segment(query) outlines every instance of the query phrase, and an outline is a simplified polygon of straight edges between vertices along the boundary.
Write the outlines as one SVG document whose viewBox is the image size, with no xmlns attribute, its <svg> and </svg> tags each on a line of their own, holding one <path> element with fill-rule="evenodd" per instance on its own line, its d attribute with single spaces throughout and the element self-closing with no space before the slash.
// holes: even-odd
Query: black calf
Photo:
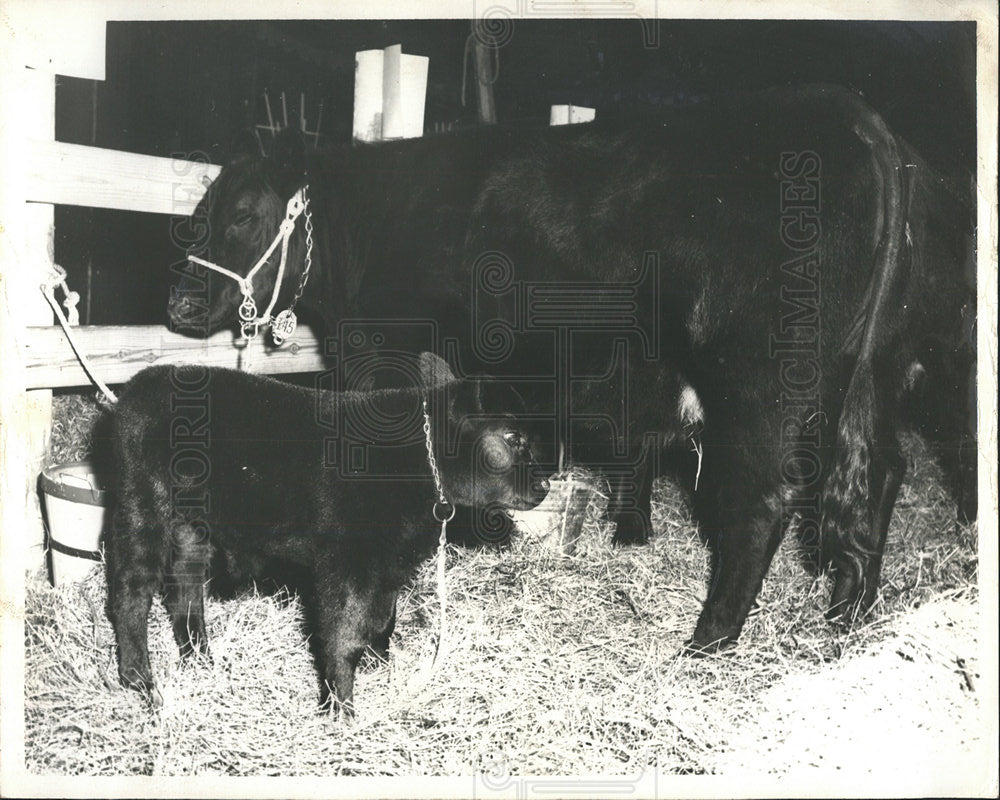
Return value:
<svg viewBox="0 0 1000 800">
<path fill-rule="evenodd" d="M 193 367 L 154 367 L 141 372 L 123 389 L 114 419 L 120 473 L 119 500 L 107 546 L 109 612 L 119 644 L 119 674 L 123 683 L 158 700 L 147 651 L 147 618 L 153 595 L 162 589 L 181 655 L 208 651 L 204 617 L 204 585 L 214 567 L 241 578 L 270 578 L 301 590 L 315 634 L 320 673 L 333 700 L 350 714 L 355 667 L 367 645 L 384 657 L 394 625 L 397 592 L 434 548 L 440 527 L 433 514 L 437 496 L 425 438 L 425 400 L 441 486 L 448 501 L 457 506 L 531 508 L 543 498 L 548 483 L 532 473 L 535 461 L 528 432 L 514 417 L 520 401 L 505 387 L 485 381 L 448 381 L 423 391 L 415 388 L 367 393 L 313 391 L 234 371 Z M 442 376 L 442 364 L 426 353 L 420 359 L 425 375 Z"/>
</svg>

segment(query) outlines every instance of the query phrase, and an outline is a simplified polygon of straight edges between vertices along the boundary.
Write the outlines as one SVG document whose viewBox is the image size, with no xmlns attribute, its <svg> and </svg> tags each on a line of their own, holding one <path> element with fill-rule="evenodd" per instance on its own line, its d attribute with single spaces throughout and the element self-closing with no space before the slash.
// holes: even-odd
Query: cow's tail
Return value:
<svg viewBox="0 0 1000 800">
<path fill-rule="evenodd" d="M 847 349 L 858 352 L 839 416 L 834 456 L 823 490 L 821 530 L 825 556 L 835 549 L 839 568 L 850 566 L 856 586 L 861 590 L 866 576 L 865 564 L 881 550 L 881 543 L 872 537 L 876 511 L 883 489 L 884 469 L 878 447 L 893 434 L 889 426 L 894 391 L 889 341 L 898 324 L 898 307 L 909 272 L 911 255 L 907 229 L 908 181 L 896 140 L 880 116 L 859 98 L 841 93 L 835 99 L 848 105 L 855 133 L 869 148 L 880 191 L 882 222 L 870 282 Z"/>
</svg>

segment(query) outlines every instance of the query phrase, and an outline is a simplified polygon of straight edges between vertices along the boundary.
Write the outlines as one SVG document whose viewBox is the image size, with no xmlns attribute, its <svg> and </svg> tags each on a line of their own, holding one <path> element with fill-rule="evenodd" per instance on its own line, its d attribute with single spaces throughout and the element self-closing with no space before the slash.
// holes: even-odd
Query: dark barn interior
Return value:
<svg viewBox="0 0 1000 800">
<path fill-rule="evenodd" d="M 211 577 L 219 596 L 206 603 L 210 658 L 178 659 L 177 623 L 158 599 L 141 622 L 163 707 L 120 685 L 118 640 L 104 566 L 73 586 L 52 582 L 37 568 L 29 577 L 24 605 L 24 761 L 25 772 L 49 782 L 52 776 L 152 776 L 160 787 L 174 776 L 278 780 L 275 793 L 295 791 L 289 778 L 322 776 L 327 785 L 354 777 L 398 779 L 405 794 L 417 776 L 460 777 L 458 793 L 571 787 L 565 776 L 609 777 L 607 783 L 581 781 L 598 793 L 671 795 L 674 777 L 709 775 L 717 786 L 803 787 L 798 793 L 850 791 L 883 783 L 904 796 L 919 796 L 968 777 L 971 782 L 996 750 L 982 722 L 995 669 L 985 654 L 981 611 L 991 599 L 981 588 L 980 530 L 961 500 L 977 497 L 975 429 L 964 426 L 963 411 L 977 409 L 976 372 L 964 370 L 974 353 L 966 337 L 956 346 L 931 325 L 909 324 L 908 319 L 954 318 L 952 298 L 966 298 L 964 281 L 950 267 L 973 267 L 966 204 L 941 201 L 930 180 L 909 196 L 914 216 L 897 215 L 895 242 L 910 241 L 905 258 L 883 260 L 889 267 L 868 267 L 865 241 L 886 251 L 870 231 L 889 228 L 884 211 L 907 207 L 897 200 L 875 203 L 904 168 L 901 157 L 880 173 L 875 159 L 857 160 L 835 149 L 846 137 L 825 139 L 828 108 L 820 109 L 820 124 L 781 105 L 774 116 L 741 118 L 723 103 L 725 116 L 712 116 L 713 135 L 678 125 L 666 147 L 659 127 L 646 128 L 653 145 L 621 147 L 617 139 L 591 161 L 576 161 L 558 177 L 584 192 L 601 170 L 633 180 L 606 203 L 626 224 L 608 242 L 671 244 L 688 232 L 686 217 L 720 206 L 715 215 L 689 225 L 707 257 L 676 262 L 690 275 L 731 289 L 710 311 L 640 304 L 656 312 L 669 335 L 684 325 L 703 329 L 705 318 L 724 321 L 718 346 L 700 331 L 671 349 L 624 362 L 619 374 L 616 359 L 646 332 L 641 321 L 613 342 L 579 313 L 574 291 L 514 357 L 490 374 L 554 389 L 555 412 L 601 422 L 582 433 L 596 440 L 613 427 L 590 410 L 621 410 L 624 432 L 660 430 L 645 421 L 666 421 L 655 444 L 672 447 L 661 463 L 646 455 L 647 439 L 616 437 L 625 454 L 565 447 L 567 469 L 555 474 L 546 506 L 515 516 L 517 536 L 466 535 L 469 547 L 440 547 L 447 582 L 431 560 L 393 602 L 390 661 L 367 659 L 358 674 L 360 725 L 340 724 L 319 694 L 313 613 L 292 589 L 264 581 L 250 592 L 224 574 Z M 224 165 L 238 151 L 267 149 L 280 125 L 301 126 L 317 146 L 352 148 L 355 52 L 402 44 L 404 53 L 429 57 L 424 134 L 414 145 L 434 157 L 364 162 L 356 149 L 322 174 L 353 214 L 330 238 L 344 231 L 373 252 L 366 287 L 403 300 L 388 310 L 420 308 L 417 322 L 448 320 L 432 306 L 439 287 L 461 287 L 470 258 L 454 259 L 449 271 L 425 270 L 425 264 L 447 263 L 450 252 L 490 254 L 493 241 L 468 232 L 489 229 L 492 214 L 518 235 L 520 219 L 457 194 L 452 208 L 486 208 L 474 224 L 432 227 L 415 213 L 400 246 L 378 251 L 378 238 L 394 243 L 392 216 L 381 208 L 420 206 L 415 197 L 438 211 L 443 193 L 435 177 L 477 174 L 475 160 L 460 161 L 454 141 L 439 138 L 485 124 L 478 104 L 473 24 L 468 20 L 171 21 L 108 22 L 105 80 L 56 77 L 56 140 L 110 150 Z M 977 22 L 519 19 L 503 29 L 488 63 L 498 125 L 524 129 L 527 143 L 552 137 L 537 136 L 548 124 L 552 104 L 573 104 L 596 109 L 597 118 L 649 121 L 681 106 L 674 119 L 700 116 L 692 107 L 782 85 L 832 83 L 860 93 L 899 139 L 905 139 L 945 184 L 974 187 L 977 166 Z M 169 361 L 204 343 L 166 334 L 172 285 L 186 259 L 176 239 L 182 216 L 55 205 L 54 260 L 66 269 L 69 288 L 79 293 L 80 335 L 99 343 L 92 358 L 102 369 L 138 372 L 148 361 Z M 831 437 L 807 440 L 820 457 L 837 465 L 833 443 L 852 383 L 873 388 L 875 372 L 888 363 L 885 397 L 869 393 L 853 404 L 876 431 L 884 422 L 912 421 L 897 460 L 891 436 L 874 440 L 865 457 L 874 452 L 886 465 L 883 478 L 865 493 L 838 493 L 841 517 L 881 492 L 881 583 L 868 618 L 828 620 L 837 572 L 817 570 L 815 541 L 803 536 L 798 497 L 754 491 L 781 471 L 782 488 L 809 480 L 777 457 L 830 424 Z M 323 466 L 311 469 L 298 452 L 306 451 L 296 426 L 323 422 L 319 409 L 256 402 L 257 391 L 235 392 L 232 404 L 247 420 L 235 434 L 223 426 L 236 416 L 205 390 L 203 409 L 214 408 L 213 473 L 232 495 L 234 528 L 266 526 L 261 497 L 306 497 L 302 488 L 339 480 L 324 454 Z M 802 268 L 811 291 L 784 295 L 788 283 L 757 292 L 752 280 L 776 248 L 753 247 L 778 208 L 779 193 L 767 194 L 782 176 L 761 158 L 763 179 L 725 195 L 725 205 L 705 177 L 739 183 L 727 146 L 738 155 L 752 150 L 761 129 L 768 130 L 769 157 L 833 152 L 826 175 L 847 175 L 864 179 L 847 184 L 843 176 L 824 185 L 823 218 L 843 249 L 783 259 L 780 276 Z M 872 349 L 876 357 L 841 373 L 841 360 L 828 370 L 829 404 L 817 393 L 796 431 L 769 408 L 784 410 L 787 377 L 774 348 L 774 326 L 799 327 L 831 360 L 850 350 L 831 345 L 851 337 L 854 302 L 870 283 L 857 277 L 890 273 L 904 263 L 897 293 L 882 293 L 891 303 L 902 297 L 911 273 L 948 280 L 930 281 L 919 287 L 920 315 L 877 313 L 868 288 L 866 329 L 901 333 Z M 25 394 L 45 405 L 54 386 L 51 443 L 44 455 L 46 465 L 101 458 L 110 415 L 89 385 L 38 381 Z M 747 586 L 748 566 L 767 548 L 733 544 L 787 525 L 733 653 L 690 649 L 714 587 Z M 550 299 L 569 286 L 585 298 L 610 298 L 612 312 L 621 274 L 547 271 L 549 263 L 563 262 L 526 237 L 510 235 L 511 263 L 529 253 L 519 285 L 553 287 Z M 362 368 L 352 384 L 333 369 L 358 352 L 347 337 L 317 337 L 325 369 L 297 364 L 282 380 L 311 388 L 369 386 Z M 627 508 L 611 488 L 615 477 L 628 495 L 630 480 L 644 472 L 639 446 L 651 467 L 663 468 L 644 499 L 652 536 L 615 539 Z M 400 526 L 386 516 L 403 493 L 383 486 L 339 522 L 344 529 L 392 535 Z M 287 461 L 304 469 L 287 469 L 239 494 L 221 475 L 274 462 L 278 444 L 297 448 Z M 592 256 L 598 268 L 615 262 L 583 223 L 565 237 L 575 248 L 563 261 L 572 266 Z M 532 181 L 545 172 L 533 163 L 510 179 L 512 206 L 546 197 Z M 440 522 L 431 492 L 430 419 L 416 446 L 427 499 L 423 506 Z M 220 330 L 215 346 L 246 372 L 269 370 Z M 657 153 L 667 152 L 681 167 L 659 183 L 653 202 L 635 185 L 656 178 Z M 397 322 L 405 316 L 357 307 L 334 322 Z M 141 452 L 131 472 L 167 484 L 151 463 L 177 465 Z M 652 284 L 636 279 L 636 296 L 685 300 L 677 282 L 664 280 L 662 295 L 641 288 Z M 50 359 L 66 375 L 76 360 L 60 337 Z M 42 335 L 61 335 L 61 329 L 23 328 L 25 341 L 41 354 Z M 424 243 L 445 242 L 450 249 L 422 260 L 408 257 Z M 567 331 L 580 334 L 578 353 L 597 355 L 576 371 Z M 547 218 L 562 226 L 573 214 L 574 195 Z M 853 115 L 829 126 L 864 139 Z M 961 306 L 961 336 L 984 322 Z M 474 299 L 460 320 L 485 330 Z M 118 542 L 154 526 L 118 524 Z M 805 269 L 814 263 L 832 264 L 822 283 Z M 317 265 L 350 263 L 335 247 Z M 305 337 L 291 357 L 305 361 L 314 352 Z M 163 448 L 184 445 L 172 421 Z M 772 384 L 757 377 L 775 374 L 783 381 L 777 401 Z M 544 444 L 571 441 L 557 425 Z M 583 386 L 592 407 L 574 402 L 572 392 Z M 610 352 L 615 370 L 599 373 L 600 358 Z M 443 533 L 460 541 L 461 517 Z M 297 348 L 253 347 L 281 357 Z M 138 402 L 137 418 L 163 413 Z M 407 354 L 417 338 L 401 324 Z M 951 485 L 972 474 L 964 497 Z M 701 636 L 706 644 L 736 642 L 726 637 Z M 607 153 L 628 154 L 628 171 Z M 906 472 L 891 492 L 890 471 Z M 691 178 L 681 185 L 673 179 L 684 171 Z"/>
<path fill-rule="evenodd" d="M 774 85 L 829 81 L 860 91 L 937 169 L 970 181 L 975 163 L 975 23 L 517 20 L 498 41 L 494 87 L 498 124 L 547 125 L 549 106 L 558 102 L 596 107 L 598 115 L 639 116 L 660 108 Z M 109 22 L 106 81 L 60 78 L 57 87 L 57 140 L 160 156 L 202 158 L 222 164 L 233 145 L 269 124 L 265 93 L 276 125 L 283 122 L 280 95 L 293 125 L 302 113 L 318 144 L 350 140 L 355 52 L 402 42 L 404 52 L 430 57 L 424 133 L 477 125 L 474 66 L 467 45 L 470 21 Z M 155 324 L 164 321 L 172 264 L 182 257 L 170 240 L 170 220 L 162 215 L 61 207 L 56 210 L 56 261 L 68 270 L 71 286 L 81 293 L 81 321 L 85 324 Z"/>
</svg>

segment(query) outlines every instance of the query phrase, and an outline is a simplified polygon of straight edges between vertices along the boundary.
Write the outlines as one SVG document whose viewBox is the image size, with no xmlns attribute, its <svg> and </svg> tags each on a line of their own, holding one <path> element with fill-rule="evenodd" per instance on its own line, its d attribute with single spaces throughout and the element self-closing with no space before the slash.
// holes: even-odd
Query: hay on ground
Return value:
<svg viewBox="0 0 1000 800">
<path fill-rule="evenodd" d="M 918 441 L 909 443 L 917 467 L 908 479 L 890 530 L 878 615 L 845 631 L 823 621 L 830 582 L 803 569 L 794 538 L 783 542 L 739 647 L 723 656 L 695 660 L 679 655 L 705 599 L 708 555 L 677 488 L 660 480 L 654 490 L 654 539 L 643 547 L 612 547 L 610 526 L 597 512 L 603 499 L 591 494 L 574 548 L 546 542 L 546 525 L 529 523 L 507 549 L 448 549 L 448 639 L 434 671 L 428 671 L 437 633 L 435 566 L 429 561 L 401 597 L 389 661 L 357 675 L 358 721 L 348 726 L 318 708 L 319 684 L 303 629 L 299 599 L 253 592 L 206 605 L 212 659 L 180 661 L 162 605 L 156 602 L 150 617 L 150 652 L 165 705 L 156 712 L 116 683 L 114 637 L 104 612 L 105 584 L 99 569 L 80 585 L 52 589 L 39 574 L 28 584 L 26 632 L 26 766 L 37 775 L 467 775 L 503 764 L 509 775 L 637 774 L 648 763 L 664 774 L 788 774 L 804 765 L 794 754 L 804 748 L 864 777 L 872 759 L 858 761 L 849 716 L 876 732 L 876 721 L 899 720 L 909 738 L 963 764 L 983 757 L 971 731 L 975 725 L 978 646 L 967 623 L 976 615 L 976 527 L 954 526 L 954 506 L 940 489 L 940 477 Z M 948 637 L 926 636 L 936 623 Z M 933 726 L 933 740 L 919 737 Z"/>
</svg>

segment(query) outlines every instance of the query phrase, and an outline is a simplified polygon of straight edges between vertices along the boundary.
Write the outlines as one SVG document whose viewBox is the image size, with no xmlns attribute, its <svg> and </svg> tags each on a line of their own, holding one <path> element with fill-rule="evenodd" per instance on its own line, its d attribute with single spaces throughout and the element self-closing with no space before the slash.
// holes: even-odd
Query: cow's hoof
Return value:
<svg viewBox="0 0 1000 800">
<path fill-rule="evenodd" d="M 158 687 L 154 684 L 140 686 L 135 684 L 129 684 L 125 687 L 137 692 L 151 709 L 155 710 L 162 709 L 164 702 L 163 697 Z"/>
<path fill-rule="evenodd" d="M 832 626 L 846 628 L 851 627 L 864 617 L 866 613 L 863 609 L 862 604 L 856 600 L 854 601 L 843 601 L 838 603 L 832 604 L 825 613 L 825 618 Z"/>
<path fill-rule="evenodd" d="M 650 522 L 639 513 L 628 513 L 614 519 L 616 527 L 613 539 L 614 544 L 625 546 L 635 546 L 647 544 L 651 538 L 652 530 Z"/>
<path fill-rule="evenodd" d="M 352 725 L 356 719 L 356 712 L 352 701 L 341 702 L 333 700 L 328 707 L 328 712 L 331 720 L 335 721 L 339 720 L 342 725 Z"/>
<path fill-rule="evenodd" d="M 207 642 L 201 641 L 192 642 L 187 641 L 179 646 L 180 655 L 182 659 L 192 659 L 198 661 L 203 660 L 206 665 L 212 665 L 214 661 L 208 646 Z"/>
</svg>

